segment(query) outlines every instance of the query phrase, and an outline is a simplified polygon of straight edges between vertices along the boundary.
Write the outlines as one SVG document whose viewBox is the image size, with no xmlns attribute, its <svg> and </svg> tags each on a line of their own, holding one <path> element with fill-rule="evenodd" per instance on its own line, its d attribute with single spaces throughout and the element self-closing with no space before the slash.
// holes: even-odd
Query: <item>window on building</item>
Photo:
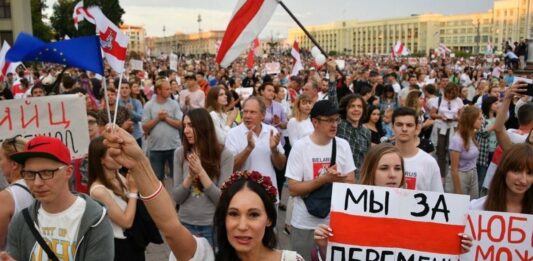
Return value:
<svg viewBox="0 0 533 261">
<path fill-rule="evenodd" d="M 12 31 L 0 31 L 0 40 L 1 42 L 5 41 L 9 43 L 9 44 L 13 44 L 13 35 Z"/>
<path fill-rule="evenodd" d="M 10 0 L 0 0 L 0 18 L 11 18 L 11 13 Z"/>
<path fill-rule="evenodd" d="M 463 28 L 461 30 L 460 28 L 460 33 L 463 34 L 467 31 L 465 30 L 467 29 Z"/>
</svg>

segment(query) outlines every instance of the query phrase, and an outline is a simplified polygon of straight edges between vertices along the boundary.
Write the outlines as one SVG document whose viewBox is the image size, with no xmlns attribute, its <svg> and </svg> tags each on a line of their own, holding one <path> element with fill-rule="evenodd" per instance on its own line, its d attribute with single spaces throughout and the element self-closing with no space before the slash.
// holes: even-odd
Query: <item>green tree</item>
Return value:
<svg viewBox="0 0 533 261">
<path fill-rule="evenodd" d="M 53 37 L 52 28 L 48 24 L 44 23 L 43 18 L 47 18 L 43 14 L 43 10 L 47 8 L 47 6 L 44 0 L 31 0 L 31 13 L 32 21 L 33 35 L 45 41 L 50 41 Z"/>
<path fill-rule="evenodd" d="M 57 39 L 64 38 L 66 34 L 72 37 L 91 35 L 95 35 L 95 26 L 87 21 L 82 21 L 78 23 L 78 30 L 75 29 L 72 16 L 74 7 L 80 0 L 58 0 L 53 6 L 53 13 L 50 19 L 52 26 L 56 33 Z M 84 6 L 89 7 L 95 5 L 100 7 L 102 11 L 114 24 L 119 25 L 122 23 L 121 16 L 125 13 L 120 5 L 118 0 L 84 0 Z"/>
</svg>

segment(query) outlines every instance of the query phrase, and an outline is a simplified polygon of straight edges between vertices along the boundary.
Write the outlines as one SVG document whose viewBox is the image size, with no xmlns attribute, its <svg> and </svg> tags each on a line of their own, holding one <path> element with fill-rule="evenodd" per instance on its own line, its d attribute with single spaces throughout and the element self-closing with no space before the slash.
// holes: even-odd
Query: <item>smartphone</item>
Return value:
<svg viewBox="0 0 533 261">
<path fill-rule="evenodd" d="M 533 98 L 533 83 L 532 85 L 531 83 L 527 85 L 527 90 L 525 94 L 529 96 L 532 96 Z"/>
</svg>

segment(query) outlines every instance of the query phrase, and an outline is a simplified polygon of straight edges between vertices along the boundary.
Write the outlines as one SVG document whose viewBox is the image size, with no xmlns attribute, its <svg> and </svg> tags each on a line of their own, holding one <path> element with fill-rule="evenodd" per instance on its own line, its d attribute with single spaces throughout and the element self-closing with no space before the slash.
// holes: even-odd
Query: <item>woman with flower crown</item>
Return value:
<svg viewBox="0 0 533 261">
<path fill-rule="evenodd" d="M 277 218 L 275 204 L 277 192 L 269 177 L 264 177 L 259 172 L 235 172 L 221 187 L 221 196 L 215 212 L 214 225 L 217 237 L 217 243 L 219 250 L 216 254 L 216 260 L 245 260 L 299 261 L 303 260 L 296 252 L 275 249 L 277 239 L 274 230 Z M 170 196 L 164 189 L 162 184 L 155 175 L 146 156 L 133 137 L 122 129 L 108 127 L 103 134 L 111 156 L 119 163 L 129 169 L 138 186 L 139 192 L 150 214 L 158 227 L 163 234 L 172 252 L 170 260 L 195 260 L 208 261 L 215 260 L 215 256 L 211 247 L 206 239 L 194 237 L 180 222 L 174 210 Z"/>
<path fill-rule="evenodd" d="M 221 194 L 220 185 L 231 176 L 233 168 L 233 154 L 218 143 L 215 128 L 211 117 L 207 109 L 199 108 L 188 111 L 183 118 L 183 125 L 182 146 L 176 149 L 174 157 L 174 181 L 173 198 L 179 206 L 178 215 L 182 224 L 192 233 L 197 236 L 206 238 L 213 247 L 214 244 L 213 216 Z"/>
</svg>

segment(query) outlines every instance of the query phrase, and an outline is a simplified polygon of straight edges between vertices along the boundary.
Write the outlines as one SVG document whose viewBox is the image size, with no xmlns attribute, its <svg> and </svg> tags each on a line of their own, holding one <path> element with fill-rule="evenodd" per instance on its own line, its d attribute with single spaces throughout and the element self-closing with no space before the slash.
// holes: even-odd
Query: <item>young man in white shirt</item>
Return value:
<svg viewBox="0 0 533 261">
<path fill-rule="evenodd" d="M 27 209 L 32 225 L 46 242 L 53 242 L 50 248 L 54 255 L 61 260 L 112 260 L 114 255 L 114 241 L 113 230 L 104 208 L 99 204 L 84 194 L 75 195 L 70 192 L 69 183 L 73 170 L 69 149 L 58 139 L 45 136 L 38 136 L 29 141 L 26 145 L 24 151 L 10 155 L 11 159 L 23 165 L 21 174 L 35 198 L 35 202 Z M 39 261 L 52 260 L 37 241 L 23 215 L 24 211 L 14 217 L 9 229 L 8 236 L 7 252 L 14 260 L 35 260 Z M 0 256 L 6 254 L 0 252 Z"/>
<path fill-rule="evenodd" d="M 313 133 L 297 141 L 291 149 L 285 175 L 288 179 L 289 194 L 294 197 L 294 206 L 291 223 L 293 227 L 290 237 L 291 249 L 301 254 L 304 260 L 311 260 L 310 253 L 314 244 L 313 231 L 320 224 L 329 224 L 329 215 L 325 218 L 320 218 L 310 214 L 304 202 L 303 197 L 325 185 L 335 182 L 353 183 L 355 179 L 355 167 L 350 146 L 346 140 L 336 137 L 337 126 L 340 121 L 340 116 L 337 108 L 330 100 L 323 100 L 315 103 L 310 114 L 314 129 Z M 331 163 L 333 140 L 335 138 L 336 148 L 336 154 L 334 164 Z"/>
<path fill-rule="evenodd" d="M 438 164 L 434 158 L 427 153 L 417 147 L 419 140 L 418 135 L 421 129 L 421 125 L 417 120 L 418 118 L 415 110 L 405 107 L 400 107 L 394 111 L 392 117 L 393 129 L 396 139 L 396 146 L 400 151 L 401 155 L 404 160 L 404 172 L 406 183 L 406 188 L 409 189 L 426 191 L 443 192 L 443 187 Z"/>
</svg>

